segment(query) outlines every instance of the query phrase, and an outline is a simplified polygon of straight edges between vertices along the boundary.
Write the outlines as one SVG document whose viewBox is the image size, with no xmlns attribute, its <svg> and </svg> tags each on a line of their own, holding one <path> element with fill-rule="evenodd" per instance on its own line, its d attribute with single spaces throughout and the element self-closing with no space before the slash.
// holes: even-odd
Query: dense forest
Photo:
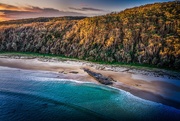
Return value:
<svg viewBox="0 0 180 121">
<path fill-rule="evenodd" d="M 73 17 L 51 18 L 41 18 L 10 21 L 0 23 L 0 51 L 9 51 L 28 52 L 47 53 L 59 55 L 63 55 L 69 57 L 75 57 L 81 59 L 92 61 L 118 62 L 129 63 L 150 64 L 159 67 L 168 67 L 174 69 L 180 69 L 180 2 L 167 2 L 165 3 L 159 3 L 151 4 L 124 10 L 118 13 L 111 13 L 106 15 L 93 17 Z"/>
</svg>

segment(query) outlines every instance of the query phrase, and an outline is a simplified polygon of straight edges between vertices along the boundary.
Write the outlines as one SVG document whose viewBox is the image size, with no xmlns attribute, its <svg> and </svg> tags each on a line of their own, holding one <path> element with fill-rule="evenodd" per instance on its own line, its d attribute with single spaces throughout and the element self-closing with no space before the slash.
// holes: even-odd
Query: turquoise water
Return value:
<svg viewBox="0 0 180 121">
<path fill-rule="evenodd" d="M 57 79 L 58 73 L 54 73 L 42 71 L 32 71 L 0 67 L 0 121 L 107 121 L 115 120 L 119 121 L 138 120 L 154 121 L 159 120 L 172 121 L 176 121 L 180 120 L 180 110 L 167 106 L 157 103 L 141 99 L 132 95 L 127 92 L 100 85 L 89 83 L 80 83 L 75 81 L 62 79 Z"/>
</svg>

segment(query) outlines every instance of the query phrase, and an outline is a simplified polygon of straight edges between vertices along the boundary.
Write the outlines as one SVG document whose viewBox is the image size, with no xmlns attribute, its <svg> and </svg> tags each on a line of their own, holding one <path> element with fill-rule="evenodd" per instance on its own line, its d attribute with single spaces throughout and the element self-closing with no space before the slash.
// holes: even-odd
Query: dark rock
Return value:
<svg viewBox="0 0 180 121">
<path fill-rule="evenodd" d="M 115 81 L 113 79 L 102 75 L 102 74 L 94 72 L 88 69 L 84 69 L 86 68 L 82 69 L 86 72 L 92 77 L 102 84 L 108 85 L 112 85 L 114 83 L 111 81 Z"/>
<path fill-rule="evenodd" d="M 69 73 L 77 74 L 79 72 L 74 71 L 72 71 L 70 72 Z"/>
<path fill-rule="evenodd" d="M 59 73 L 64 73 L 64 71 L 59 71 Z"/>
</svg>

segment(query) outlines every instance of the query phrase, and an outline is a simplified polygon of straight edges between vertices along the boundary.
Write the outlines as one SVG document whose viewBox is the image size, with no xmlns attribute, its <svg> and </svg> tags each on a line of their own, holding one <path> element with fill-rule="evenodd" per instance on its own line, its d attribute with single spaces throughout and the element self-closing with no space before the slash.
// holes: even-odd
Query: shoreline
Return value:
<svg viewBox="0 0 180 121">
<path fill-rule="evenodd" d="M 25 69 L 30 70 L 38 70 L 47 71 L 58 72 L 59 76 L 57 78 L 73 79 L 74 80 L 85 82 L 92 82 L 97 84 L 101 84 L 99 82 L 85 72 L 84 72 L 83 68 L 85 68 L 89 69 L 94 72 L 99 73 L 107 77 L 109 77 L 117 81 L 112 83 L 112 85 L 109 86 L 126 91 L 138 97 L 155 102 L 164 104 L 175 108 L 180 109 L 180 75 L 177 71 L 177 73 L 169 73 L 169 72 L 165 70 L 160 70 L 162 71 L 156 70 L 154 73 L 152 70 L 140 69 L 129 68 L 121 67 L 117 66 L 117 67 L 109 65 L 104 65 L 96 64 L 84 61 L 72 60 L 67 59 L 63 60 L 59 60 L 52 58 L 27 57 L 27 56 L 4 55 L 0 55 L 0 66 L 15 68 Z M 138 78 L 133 77 L 138 75 Z M 173 83 L 168 83 L 172 80 Z M 158 80 L 163 79 L 160 81 Z M 156 72 L 159 71 L 159 73 Z"/>
</svg>

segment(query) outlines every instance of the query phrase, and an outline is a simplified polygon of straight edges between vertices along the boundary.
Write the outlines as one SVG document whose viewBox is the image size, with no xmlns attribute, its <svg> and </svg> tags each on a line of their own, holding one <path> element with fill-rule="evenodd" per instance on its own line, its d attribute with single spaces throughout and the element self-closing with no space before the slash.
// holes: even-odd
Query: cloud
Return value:
<svg viewBox="0 0 180 121">
<path fill-rule="evenodd" d="M 11 5 L 7 5 L 7 4 L 0 3 L 0 10 L 18 10 L 19 8 L 15 6 Z"/>
<path fill-rule="evenodd" d="M 38 12 L 26 11 L 18 11 L 4 10 L 0 10 L 0 12 L 4 13 L 4 17 L 8 18 L 9 19 L 16 19 L 29 18 L 44 17 L 52 17 L 67 16 L 83 16 L 83 14 L 73 12 L 69 12 L 59 11 L 51 9 L 44 9 Z"/>
<path fill-rule="evenodd" d="M 105 10 L 94 8 L 86 7 L 78 8 L 70 7 L 68 8 L 72 10 L 83 11 L 92 11 L 103 12 Z"/>
<path fill-rule="evenodd" d="M 0 21 L 7 20 L 8 20 L 8 19 L 4 13 L 2 12 L 0 12 Z"/>
<path fill-rule="evenodd" d="M 51 8 L 42 8 L 34 6 L 16 6 L 5 4 L 0 3 L 0 21 L 6 20 L 17 19 L 29 18 L 44 17 L 51 17 L 68 16 L 85 16 L 84 14 L 76 12 L 68 11 L 61 11 L 57 9 Z"/>
</svg>

